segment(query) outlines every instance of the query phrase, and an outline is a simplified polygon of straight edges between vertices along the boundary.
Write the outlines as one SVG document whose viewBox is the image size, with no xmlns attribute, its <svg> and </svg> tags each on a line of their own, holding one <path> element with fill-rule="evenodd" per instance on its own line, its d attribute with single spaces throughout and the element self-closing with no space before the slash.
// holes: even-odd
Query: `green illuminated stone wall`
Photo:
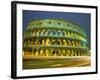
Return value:
<svg viewBox="0 0 100 80">
<path fill-rule="evenodd" d="M 81 27 L 81 26 L 78 25 L 69 21 L 61 19 L 37 19 L 39 20 L 34 20 L 30 22 L 24 35 L 23 46 L 24 55 L 28 55 L 41 56 L 88 56 L 90 55 L 89 50 L 87 44 L 88 44 L 87 37 L 86 33 L 85 32 Z"/>
</svg>

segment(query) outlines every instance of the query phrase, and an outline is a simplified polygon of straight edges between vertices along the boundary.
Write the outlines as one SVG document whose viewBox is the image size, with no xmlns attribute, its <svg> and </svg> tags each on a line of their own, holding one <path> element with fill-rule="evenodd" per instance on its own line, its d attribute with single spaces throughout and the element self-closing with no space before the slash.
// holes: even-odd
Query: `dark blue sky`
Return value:
<svg viewBox="0 0 100 80">
<path fill-rule="evenodd" d="M 91 33 L 90 28 L 91 24 L 90 26 L 91 22 L 90 24 L 91 16 L 91 15 L 87 13 L 77 13 L 63 12 L 58 12 L 44 11 L 35 11 L 31 10 L 33 11 L 29 10 L 23 10 L 23 33 L 25 31 L 27 26 L 28 26 L 28 23 L 34 19 L 40 19 L 55 18 L 61 18 L 67 20 L 69 20 L 81 26 L 85 31 L 88 37 L 89 45 L 91 41 L 90 40 L 90 33 L 91 35 L 90 31 Z"/>
</svg>

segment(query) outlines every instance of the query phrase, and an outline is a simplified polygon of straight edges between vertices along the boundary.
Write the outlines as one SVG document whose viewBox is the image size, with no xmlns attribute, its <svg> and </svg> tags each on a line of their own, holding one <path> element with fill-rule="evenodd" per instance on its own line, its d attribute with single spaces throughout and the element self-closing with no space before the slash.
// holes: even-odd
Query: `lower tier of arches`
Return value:
<svg viewBox="0 0 100 80">
<path fill-rule="evenodd" d="M 59 50 L 61 49 L 33 49 L 29 50 L 30 51 L 26 50 L 24 51 L 24 55 L 28 55 L 41 56 L 90 56 L 90 52 L 87 50 L 78 50 L 64 49 Z"/>
</svg>

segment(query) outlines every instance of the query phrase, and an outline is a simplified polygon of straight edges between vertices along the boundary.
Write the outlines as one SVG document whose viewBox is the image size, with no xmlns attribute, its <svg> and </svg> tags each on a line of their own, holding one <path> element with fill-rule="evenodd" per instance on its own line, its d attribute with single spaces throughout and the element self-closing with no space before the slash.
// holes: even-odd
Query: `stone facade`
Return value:
<svg viewBox="0 0 100 80">
<path fill-rule="evenodd" d="M 25 34 L 24 32 L 23 43 L 23 47 L 24 55 L 41 56 L 90 56 L 90 54 L 88 46 L 87 36 L 84 30 L 78 25 L 69 21 L 61 19 L 36 19 L 38 20 L 34 20 L 30 22 L 27 28 Z"/>
</svg>

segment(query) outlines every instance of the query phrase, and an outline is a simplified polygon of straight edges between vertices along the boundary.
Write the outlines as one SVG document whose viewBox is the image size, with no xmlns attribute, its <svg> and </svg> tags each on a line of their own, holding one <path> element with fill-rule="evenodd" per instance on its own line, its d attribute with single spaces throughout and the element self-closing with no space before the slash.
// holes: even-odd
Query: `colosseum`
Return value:
<svg viewBox="0 0 100 80">
<path fill-rule="evenodd" d="M 77 24 L 67 20 L 61 19 L 35 19 L 31 21 L 28 25 L 26 30 L 24 34 L 23 41 L 23 54 L 24 58 L 39 58 L 37 57 L 41 58 L 39 57 L 48 58 L 56 58 L 73 57 L 90 56 L 90 52 L 88 46 L 88 42 L 86 33 L 82 28 L 82 27 Z M 30 57 L 27 57 L 28 56 Z"/>
</svg>

